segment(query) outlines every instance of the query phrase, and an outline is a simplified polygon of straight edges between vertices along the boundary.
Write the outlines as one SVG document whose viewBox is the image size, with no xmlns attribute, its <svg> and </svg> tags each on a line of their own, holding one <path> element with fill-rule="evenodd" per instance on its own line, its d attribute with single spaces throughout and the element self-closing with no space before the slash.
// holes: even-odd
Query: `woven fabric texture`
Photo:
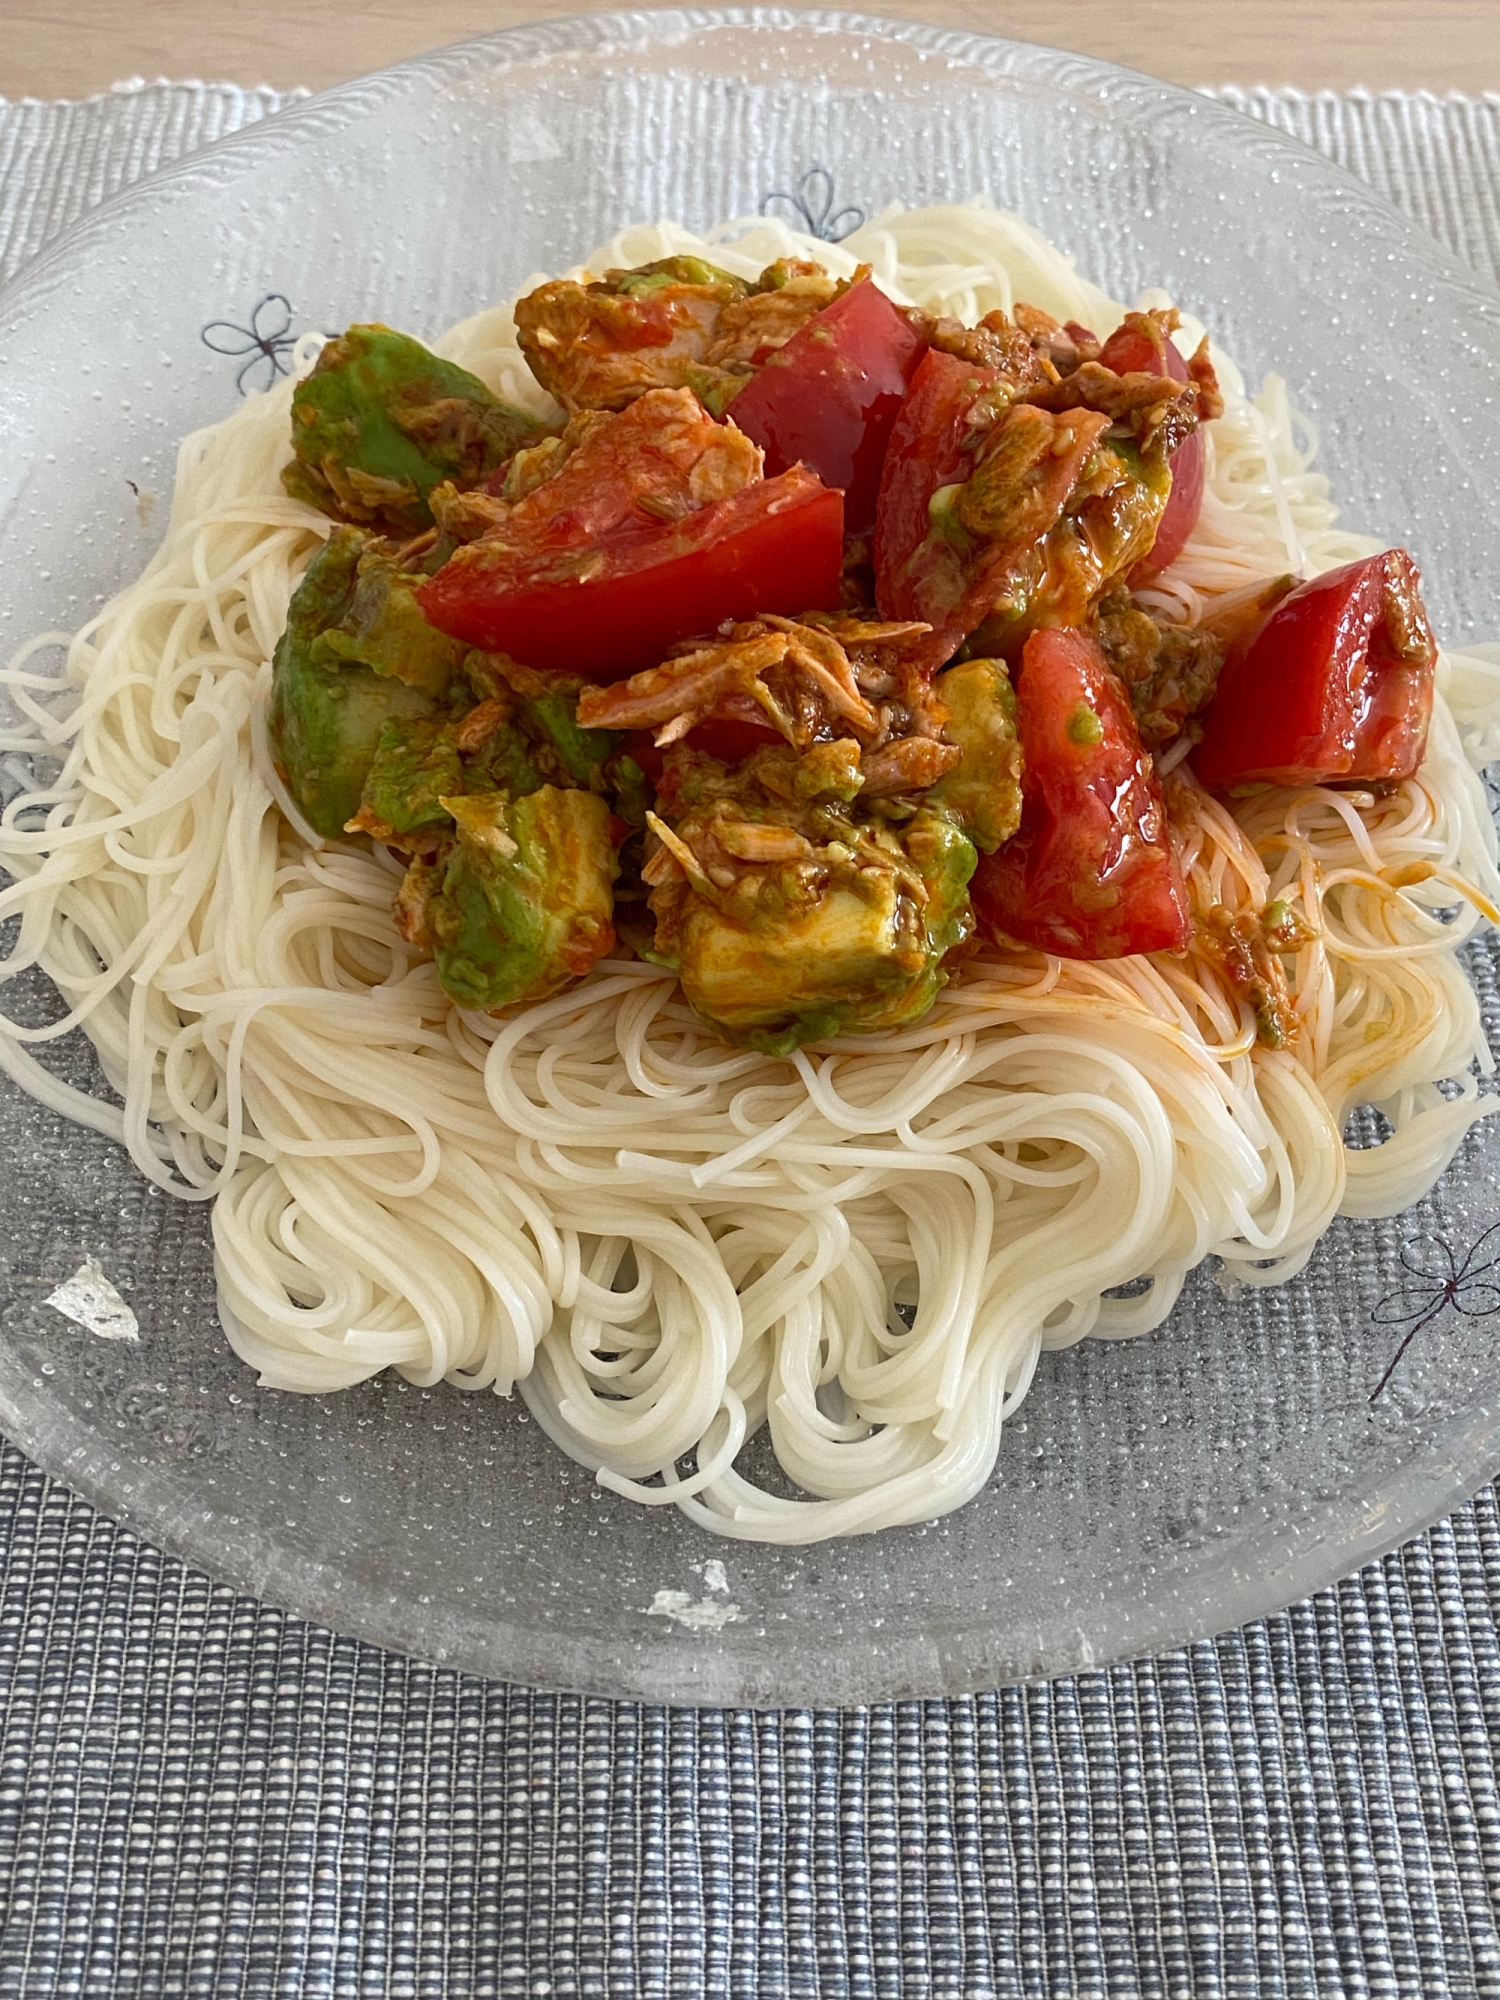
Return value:
<svg viewBox="0 0 1500 2000">
<path fill-rule="evenodd" d="M 1500 1643 L 1500 1509 L 1493 1489 L 1406 1548 L 1287 1614 L 1157 1660 L 974 1699 L 768 1715 L 664 1710 L 541 1694 L 445 1672 L 326 1633 L 216 1585 L 116 1528 L 4 1446 L 0 1460 L 0 2000 L 387 1995 L 423 2000 L 544 1995 L 756 2000 L 1114 2000 L 1114 1996 L 1500 2000 Z M 276 92 L 153 84 L 74 105 L 0 104 L 0 272 L 9 272 L 88 205 L 157 164 L 279 108 Z M 1500 100 L 1226 90 L 1216 94 L 1358 170 L 1486 275 L 1500 281 Z"/>
</svg>

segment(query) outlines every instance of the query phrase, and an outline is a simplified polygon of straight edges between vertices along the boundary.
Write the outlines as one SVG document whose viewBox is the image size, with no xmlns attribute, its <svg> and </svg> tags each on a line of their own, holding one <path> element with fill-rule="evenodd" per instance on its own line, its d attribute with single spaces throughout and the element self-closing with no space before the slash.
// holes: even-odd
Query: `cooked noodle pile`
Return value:
<svg viewBox="0 0 1500 2000">
<path fill-rule="evenodd" d="M 1247 1284 L 1274 1284 L 1298 1270 L 1335 1213 L 1391 1214 L 1427 1190 L 1470 1124 L 1497 1103 L 1477 1082 L 1492 1066 L 1457 950 L 1499 892 L 1492 825 L 1470 761 L 1493 753 L 1500 668 L 1449 656 L 1426 766 L 1389 797 L 1277 790 L 1227 810 L 1178 766 L 1167 786 L 1194 902 L 1258 911 L 1274 895 L 1294 896 L 1319 933 L 1295 961 L 1300 1041 L 1279 1054 L 1257 1047 L 1251 1013 L 1197 954 L 1085 965 L 1018 952 L 972 962 L 918 1028 L 773 1058 L 725 1048 L 698 1024 L 660 968 L 611 958 L 579 988 L 504 1021 L 460 1015 L 391 921 L 400 863 L 365 844 L 307 845 L 274 802 L 262 724 L 273 650 L 297 579 L 329 522 L 284 495 L 289 383 L 183 444 L 169 532 L 154 562 L 77 636 L 38 638 L 0 678 L 15 706 L 0 747 L 40 774 L 3 815 L 0 914 L 21 918 L 6 973 L 42 966 L 69 1010 L 43 1029 L 0 1021 L 0 1066 L 43 1102 L 120 1140 L 157 1185 L 212 1208 L 224 1327 L 237 1352 L 274 1387 L 326 1392 L 395 1366 L 414 1382 L 521 1393 L 553 1440 L 617 1491 L 739 1537 L 798 1542 L 928 1518 L 964 1502 L 988 1477 L 1041 1350 L 1158 1325 L 1192 1267 L 1211 1254 Z M 1274 378 L 1253 401 L 1227 358 L 1216 354 L 1227 410 L 1210 428 L 1209 488 L 1197 532 L 1151 601 L 1187 618 L 1248 578 L 1342 561 L 1376 546 L 1337 530 L 1309 433 Z M 1016 219 L 975 207 L 889 216 L 833 248 L 764 222 L 712 254 L 746 276 L 780 254 L 815 255 L 843 274 L 865 259 L 893 291 L 967 319 L 1019 297 L 1107 333 L 1122 313 Z M 438 345 L 509 399 L 545 410 L 501 308 L 459 325 Z M 79 1096 L 29 1052 L 81 1024 L 122 1106 Z M 703 247 L 684 230 L 632 228 L 591 261 L 595 270 Z M 735 1463 L 762 1424 L 799 1499 L 753 1486 Z M 1395 1127 L 1383 1147 L 1345 1150 L 1346 1114 L 1369 1100 Z M 1102 1295 L 1141 1276 L 1151 1287 L 1126 1299 Z"/>
</svg>

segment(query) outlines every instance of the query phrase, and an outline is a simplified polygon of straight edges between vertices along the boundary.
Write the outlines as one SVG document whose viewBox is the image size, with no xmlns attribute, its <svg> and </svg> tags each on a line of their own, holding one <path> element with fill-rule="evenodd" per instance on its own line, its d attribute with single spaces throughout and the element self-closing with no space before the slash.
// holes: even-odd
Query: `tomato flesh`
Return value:
<svg viewBox="0 0 1500 2000">
<path fill-rule="evenodd" d="M 967 570 L 953 551 L 934 534 L 929 505 L 938 490 L 969 477 L 973 461 L 971 413 L 980 395 L 1003 379 L 999 371 L 982 368 L 935 348 L 929 349 L 916 370 L 890 436 L 880 485 L 873 548 L 877 603 L 883 618 L 921 619 L 933 625 L 942 642 L 934 646 L 936 666 L 954 650 L 964 634 L 956 626 L 967 582 Z"/>
<path fill-rule="evenodd" d="M 843 543 L 843 497 L 801 466 L 772 479 L 761 481 L 673 521 L 560 548 L 554 544 L 488 536 L 461 549 L 416 592 L 425 617 L 437 628 L 479 648 L 506 652 L 528 665 L 610 682 L 659 663 L 675 643 L 713 630 L 726 620 L 838 607 Z"/>
<path fill-rule="evenodd" d="M 910 560 L 930 533 L 929 502 L 934 491 L 967 475 L 973 453 L 966 448 L 971 412 L 979 394 L 1001 382 L 1001 372 L 973 365 L 938 349 L 929 349 L 915 372 L 889 441 L 880 492 L 873 554 L 883 597 L 909 596 L 921 585 Z"/>
<path fill-rule="evenodd" d="M 846 532 L 863 533 L 874 520 L 880 479 L 890 434 L 924 345 L 921 335 L 869 278 L 860 281 L 805 323 L 734 397 L 729 414 L 734 423 L 765 450 L 766 473 L 774 475 L 802 461 L 827 484 L 844 491 Z"/>
<path fill-rule="evenodd" d="M 1024 758 L 1022 819 L 1017 835 L 991 855 L 982 855 L 969 892 L 983 924 L 1017 942 L 1068 958 L 1096 960 L 1185 947 L 1190 932 L 1186 899 L 1154 767 L 1140 740 L 1125 688 L 1090 635 L 1078 629 L 1044 629 L 1026 639 L 1017 693 L 1017 725 Z"/>
<path fill-rule="evenodd" d="M 1203 736 L 1192 761 L 1200 781 L 1212 789 L 1249 781 L 1298 786 L 1330 779 L 1400 781 L 1416 772 L 1424 753 L 1432 709 L 1437 648 L 1421 597 L 1419 572 L 1407 551 L 1396 548 L 1322 574 L 1282 598 L 1245 652 L 1229 660 L 1203 721 Z"/>
<path fill-rule="evenodd" d="M 618 413 L 600 413 L 600 423 L 511 512 L 500 540 L 554 553 L 563 565 L 597 544 L 650 535 L 709 501 L 721 499 L 758 481 L 763 472 L 756 448 L 731 427 L 715 422 L 691 390 L 655 390 L 642 394 Z"/>
<path fill-rule="evenodd" d="M 1053 413 L 1014 399 L 1009 377 L 932 348 L 919 367 L 893 432 L 882 481 L 874 541 L 877 605 L 885 619 L 922 619 L 932 630 L 912 651 L 918 665 L 935 671 L 967 639 L 1010 660 L 1018 654 L 1026 630 L 1038 625 L 1077 626 L 1107 577 L 1128 567 L 1154 527 L 1169 485 L 1162 459 L 1132 472 L 1118 455 L 1112 458 L 1115 482 L 1085 498 L 1074 520 L 1069 507 L 1112 419 L 1085 406 Z M 958 486 L 972 513 L 954 504 Z"/>
<path fill-rule="evenodd" d="M 1166 568 L 1184 549 L 1201 511 L 1206 475 L 1206 446 L 1201 432 L 1195 431 L 1176 449 L 1170 460 L 1172 488 L 1150 553 L 1134 566 L 1132 582 L 1144 582 Z M 1186 361 L 1172 339 L 1164 339 L 1159 347 L 1139 329 L 1124 324 L 1107 340 L 1100 354 L 1101 364 L 1121 374 L 1132 372 L 1164 373 L 1185 384 L 1192 378 Z"/>
</svg>

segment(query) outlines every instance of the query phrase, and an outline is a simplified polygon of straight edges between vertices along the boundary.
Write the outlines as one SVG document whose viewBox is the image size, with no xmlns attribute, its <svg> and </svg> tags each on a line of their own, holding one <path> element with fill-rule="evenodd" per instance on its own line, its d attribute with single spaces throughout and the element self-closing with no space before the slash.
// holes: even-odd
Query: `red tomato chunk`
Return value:
<svg viewBox="0 0 1500 2000">
<path fill-rule="evenodd" d="M 715 630 L 724 621 L 770 612 L 790 615 L 838 606 L 843 542 L 843 497 L 801 466 L 652 529 L 615 540 L 599 537 L 575 552 L 488 536 L 460 550 L 417 591 L 423 613 L 435 627 L 480 648 L 506 652 L 537 669 L 566 671 L 609 682 L 659 663 L 678 641 Z"/>
<path fill-rule="evenodd" d="M 1281 600 L 1244 654 L 1230 659 L 1204 718 L 1202 741 L 1193 756 L 1199 781 L 1213 789 L 1250 781 L 1300 786 L 1338 778 L 1374 782 L 1404 779 L 1416 771 L 1424 753 L 1432 708 L 1437 648 L 1421 597 L 1419 572 L 1407 551 L 1396 549 L 1342 566 L 1304 584 Z"/>
<path fill-rule="evenodd" d="M 729 413 L 733 422 L 766 451 L 766 472 L 776 475 L 801 460 L 829 486 L 844 490 L 846 531 L 860 533 L 873 524 L 882 468 L 891 431 L 925 343 L 903 314 L 867 277 L 813 317 L 767 359 L 763 367 L 734 398 Z"/>
<path fill-rule="evenodd" d="M 1206 449 L 1202 431 L 1195 431 L 1174 452 L 1171 459 L 1172 489 L 1150 553 L 1134 567 L 1133 580 L 1141 583 L 1163 571 L 1183 550 L 1200 515 L 1206 476 Z M 1126 324 L 1115 330 L 1100 352 L 1101 363 L 1121 374 L 1132 372 L 1163 373 L 1184 384 L 1192 379 L 1186 360 L 1170 337 L 1157 344 L 1137 327 Z"/>
<path fill-rule="evenodd" d="M 934 532 L 930 509 L 931 498 L 939 489 L 969 477 L 977 440 L 970 418 L 979 395 L 1004 380 L 999 371 L 978 367 L 938 349 L 929 349 L 916 371 L 890 437 L 880 489 L 873 547 L 877 601 L 882 617 L 921 619 L 934 627 L 928 650 L 933 668 L 949 658 L 964 636 L 963 607 L 971 569 L 963 556 Z"/>
<path fill-rule="evenodd" d="M 1190 932 L 1186 900 L 1155 769 L 1141 743 L 1125 689 L 1091 636 L 1077 629 L 1050 629 L 1032 634 L 1026 642 L 1017 693 L 1017 721 L 1024 762 L 1022 819 L 1017 835 L 991 855 L 982 855 L 970 888 L 974 906 L 985 926 L 1025 945 L 1070 958 L 1103 959 L 1185 947 Z"/>
</svg>

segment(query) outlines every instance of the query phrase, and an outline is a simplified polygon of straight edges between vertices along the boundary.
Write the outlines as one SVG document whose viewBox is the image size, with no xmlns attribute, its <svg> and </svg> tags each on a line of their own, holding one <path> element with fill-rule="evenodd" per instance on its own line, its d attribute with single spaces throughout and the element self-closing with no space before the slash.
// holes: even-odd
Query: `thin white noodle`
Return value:
<svg viewBox="0 0 1500 2000">
<path fill-rule="evenodd" d="M 122 1141 L 156 1183 L 212 1206 L 223 1323 L 234 1348 L 274 1386 L 323 1392 L 394 1366 L 415 1382 L 522 1393 L 550 1438 L 618 1492 L 728 1535 L 798 1542 L 928 1518 L 960 1504 L 986 1480 L 1042 1350 L 1159 1325 L 1192 1267 L 1211 1254 L 1248 1285 L 1275 1284 L 1299 1269 L 1334 1214 L 1388 1215 L 1420 1197 L 1494 1099 L 1477 1086 L 1492 1067 L 1457 949 L 1500 893 L 1493 827 L 1472 764 L 1500 750 L 1500 665 L 1480 652 L 1448 660 L 1427 765 L 1386 800 L 1271 791 L 1226 811 L 1177 763 L 1167 788 L 1194 895 L 1245 909 L 1290 894 L 1319 929 L 1296 962 L 1297 1049 L 1261 1051 L 1248 1010 L 1200 955 L 1093 965 L 993 952 L 969 966 L 926 1021 L 903 1033 L 833 1042 L 785 1062 L 724 1048 L 698 1024 L 659 968 L 611 959 L 580 987 L 503 1022 L 458 1014 L 390 919 L 396 864 L 382 850 L 302 839 L 262 738 L 267 666 L 294 586 L 328 523 L 284 495 L 288 384 L 182 444 L 168 535 L 147 570 L 74 636 L 58 669 L 35 641 L 0 676 L 9 803 L 0 824 L 0 916 L 20 919 L 5 978 L 40 965 L 87 1028 L 122 1107 L 80 1099 L 29 1053 L 60 1030 L 0 1019 L 0 1067 L 43 1102 Z M 1208 490 L 1198 530 L 1151 597 L 1166 617 L 1193 618 L 1220 593 L 1293 566 L 1323 567 L 1374 546 L 1337 528 L 1308 427 L 1272 377 L 1254 400 L 1221 354 L 1226 413 L 1209 428 Z M 970 318 L 1022 297 L 1106 333 L 1123 312 L 1017 218 L 980 205 L 885 214 L 834 248 L 761 219 L 716 231 L 712 255 L 749 276 L 780 254 L 814 255 L 842 274 L 866 259 L 893 295 Z M 455 326 L 438 345 L 511 399 L 546 413 L 502 307 Z M 706 246 L 675 224 L 629 229 L 588 261 L 593 270 Z M 763 1491 L 741 1469 L 741 1444 L 761 1427 L 804 1500 Z M 1362 1101 L 1379 1104 L 1395 1130 L 1383 1147 L 1345 1150 L 1343 1120 Z M 1145 1276 L 1144 1295 L 1106 1295 Z"/>
</svg>

